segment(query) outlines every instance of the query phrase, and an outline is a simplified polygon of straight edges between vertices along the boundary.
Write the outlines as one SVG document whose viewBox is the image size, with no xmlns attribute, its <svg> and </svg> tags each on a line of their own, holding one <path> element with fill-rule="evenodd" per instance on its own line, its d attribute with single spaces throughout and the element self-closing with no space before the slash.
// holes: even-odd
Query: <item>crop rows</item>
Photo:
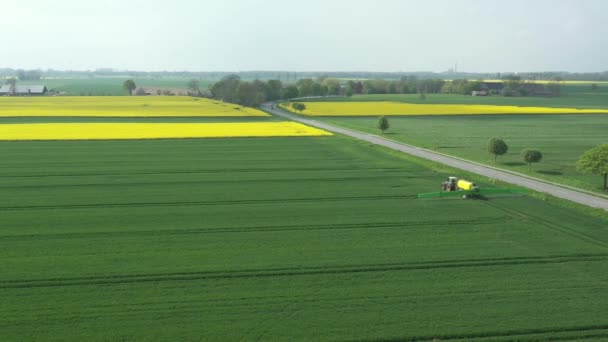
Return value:
<svg viewBox="0 0 608 342">
<path fill-rule="evenodd" d="M 260 137 L 280 137 L 327 136 L 331 133 L 294 122 L 250 122 L 238 123 L 232 122 L 230 123 L 48 123 L 0 124 L 0 140 L 8 141 L 68 140 L 127 140 L 150 139 L 186 139 L 209 138 Z"/>
<path fill-rule="evenodd" d="M 84 97 L 63 97 L 0 97 L 0 117 L 118 117 L 251 117 L 266 117 L 269 115 L 259 110 L 203 98 L 181 97 L 94 97 L 90 96 Z"/>
<path fill-rule="evenodd" d="M 0 274 L 0 329 L 6 339 L 64 339 L 297 340 L 406 340 L 510 338 L 527 340 L 604 335 L 607 322 L 608 234 L 605 221 L 528 197 L 503 197 L 479 201 L 415 199 L 416 193 L 433 191 L 448 174 L 349 139 L 335 136 L 320 138 L 297 138 L 106 142 L 0 143 L 9 162 L 0 166 L 0 188 L 5 193 L 0 202 L 0 253 L 5 271 Z"/>
<path fill-rule="evenodd" d="M 54 279 L 16 280 L 6 280 L 0 281 L 0 288 L 20 288 L 66 286 L 117 284 L 144 282 L 180 281 L 214 279 L 277 277 L 334 274 L 372 272 L 423 270 L 470 267 L 482 267 L 508 265 L 555 264 L 560 264 L 576 262 L 608 261 L 608 253 L 593 255 L 573 255 L 538 257 L 521 257 L 492 259 L 454 260 L 399 264 L 371 265 L 352 265 L 337 267 L 283 268 L 263 270 L 254 270 L 223 272 L 182 272 L 163 274 L 116 275 L 101 277 L 60 278 Z"/>
</svg>

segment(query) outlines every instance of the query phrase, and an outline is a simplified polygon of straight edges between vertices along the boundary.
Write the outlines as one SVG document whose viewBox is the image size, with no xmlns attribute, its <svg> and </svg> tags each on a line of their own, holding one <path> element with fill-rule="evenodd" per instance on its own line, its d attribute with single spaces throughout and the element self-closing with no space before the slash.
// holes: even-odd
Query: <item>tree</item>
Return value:
<svg viewBox="0 0 608 342">
<path fill-rule="evenodd" d="M 321 84 L 317 83 L 313 83 L 311 89 L 311 95 L 316 96 L 323 96 L 327 95 L 327 89 L 322 86 Z"/>
<path fill-rule="evenodd" d="M 282 86 L 283 88 L 282 82 L 279 80 L 268 80 L 266 85 L 267 97 L 268 100 L 273 101 L 277 100 L 281 98 Z"/>
<path fill-rule="evenodd" d="M 551 94 L 551 96 L 559 97 L 561 94 L 561 84 L 558 82 L 550 82 L 545 85 L 545 89 Z"/>
<path fill-rule="evenodd" d="M 16 87 L 17 79 L 15 78 L 8 78 L 6 81 L 6 85 L 7 83 L 10 87 L 10 92 L 14 95 L 16 92 Z"/>
<path fill-rule="evenodd" d="M 297 98 L 299 95 L 298 89 L 296 86 L 292 85 L 286 88 L 283 95 L 283 98 L 290 100 L 291 99 Z"/>
<path fill-rule="evenodd" d="M 595 147 L 585 152 L 580 158 L 577 162 L 577 169 L 580 171 L 593 174 L 602 175 L 604 180 L 603 191 L 607 190 L 608 168 L 608 144 L 604 144 Z"/>
<path fill-rule="evenodd" d="M 388 119 L 384 116 L 380 116 L 378 122 L 378 128 L 381 130 L 382 134 L 390 127 Z"/>
<path fill-rule="evenodd" d="M 299 112 L 301 112 L 306 109 L 306 106 L 302 103 L 295 102 L 293 103 L 292 103 L 291 107 L 295 110 Z"/>
<path fill-rule="evenodd" d="M 537 150 L 531 149 L 526 149 L 522 151 L 522 156 L 523 160 L 529 164 L 529 169 L 531 172 L 532 168 L 532 163 L 536 163 L 541 161 L 543 156 L 541 152 Z"/>
<path fill-rule="evenodd" d="M 351 84 L 347 84 L 344 88 L 343 91 L 343 95 L 347 97 L 352 97 L 354 93 L 354 90 L 352 85 Z"/>
<path fill-rule="evenodd" d="M 505 142 L 504 140 L 497 138 L 493 138 L 489 141 L 488 146 L 488 151 L 492 154 L 494 155 L 494 162 L 496 162 L 497 156 L 506 154 L 508 150 L 508 146 Z"/>
<path fill-rule="evenodd" d="M 323 86 L 327 87 L 327 95 L 337 95 L 339 94 L 341 85 L 339 80 L 335 78 L 326 78 L 322 83 Z"/>
<path fill-rule="evenodd" d="M 237 100 L 237 91 L 241 82 L 240 76 L 236 75 L 227 75 L 218 82 L 213 85 L 210 90 L 213 97 L 222 101 L 227 102 L 235 103 Z"/>
<path fill-rule="evenodd" d="M 196 79 L 190 79 L 187 84 L 187 88 L 193 92 L 191 93 L 198 94 L 196 95 L 200 94 L 200 82 Z"/>
<path fill-rule="evenodd" d="M 136 89 L 136 85 L 134 81 L 130 79 L 123 82 L 123 88 L 129 92 L 129 95 L 132 95 L 134 90 Z"/>
<path fill-rule="evenodd" d="M 19 69 L 16 71 L 17 77 L 20 81 L 24 81 L 28 79 L 26 71 L 22 69 Z"/>
<path fill-rule="evenodd" d="M 361 81 L 358 81 L 354 83 L 353 89 L 355 94 L 362 94 L 363 92 L 363 85 Z"/>
<path fill-rule="evenodd" d="M 257 92 L 255 85 L 249 82 L 241 82 L 238 87 L 236 91 L 236 95 L 235 102 L 244 106 L 252 107 L 255 106 L 255 99 Z"/>
<path fill-rule="evenodd" d="M 296 82 L 296 85 L 298 89 L 299 96 L 302 97 L 307 97 L 312 95 L 313 93 L 313 87 L 315 83 L 312 79 L 308 78 L 306 79 L 301 79 Z"/>
</svg>

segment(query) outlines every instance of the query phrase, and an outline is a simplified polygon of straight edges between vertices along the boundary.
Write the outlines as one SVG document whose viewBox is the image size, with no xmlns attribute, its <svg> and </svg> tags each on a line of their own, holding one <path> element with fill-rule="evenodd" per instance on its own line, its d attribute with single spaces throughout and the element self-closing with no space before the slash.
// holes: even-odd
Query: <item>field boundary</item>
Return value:
<svg viewBox="0 0 608 342">
<path fill-rule="evenodd" d="M 522 174 L 512 172 L 456 157 L 408 144 L 399 142 L 375 135 L 329 124 L 306 118 L 278 109 L 275 102 L 270 102 L 262 105 L 261 109 L 275 115 L 336 133 L 342 134 L 405 153 L 452 167 L 520 186 L 592 207 L 608 211 L 608 197 L 588 192 L 584 190 L 542 180 Z"/>
</svg>

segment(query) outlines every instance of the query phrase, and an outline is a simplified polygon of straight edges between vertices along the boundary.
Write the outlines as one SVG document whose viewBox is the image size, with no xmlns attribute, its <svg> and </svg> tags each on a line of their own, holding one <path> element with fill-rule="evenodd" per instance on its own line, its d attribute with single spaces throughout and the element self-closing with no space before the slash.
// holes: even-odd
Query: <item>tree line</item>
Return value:
<svg viewBox="0 0 608 342">
<path fill-rule="evenodd" d="M 385 80 L 379 79 L 358 81 L 350 80 L 343 82 L 336 78 L 326 77 L 300 79 L 293 84 L 286 84 L 279 80 L 263 80 L 245 81 L 237 75 L 229 75 L 214 83 L 210 88 L 211 97 L 227 102 L 236 103 L 241 105 L 255 107 L 266 101 L 312 97 L 335 96 L 351 96 L 357 94 L 416 94 L 439 93 L 446 81 L 438 79 L 418 79 L 414 77 L 404 77 L 399 80 Z"/>
</svg>

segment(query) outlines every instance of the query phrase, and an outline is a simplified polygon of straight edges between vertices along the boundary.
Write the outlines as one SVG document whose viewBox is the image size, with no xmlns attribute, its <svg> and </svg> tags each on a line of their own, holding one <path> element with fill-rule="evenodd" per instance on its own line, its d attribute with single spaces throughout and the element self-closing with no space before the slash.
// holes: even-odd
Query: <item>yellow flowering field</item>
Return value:
<svg viewBox="0 0 608 342">
<path fill-rule="evenodd" d="M 259 110 L 210 99 L 174 96 L 136 96 L 64 97 L 0 97 L 0 117 L 58 117 L 62 116 L 77 117 L 253 117 L 270 116 Z"/>
<path fill-rule="evenodd" d="M 5 141 L 28 140 L 120 140 L 153 139 L 206 138 L 241 137 L 288 137 L 311 136 L 329 136 L 331 133 L 295 122 L 250 122 L 242 123 L 237 123 L 38 123 L 16 124 L 0 124 L 0 140 Z"/>
<path fill-rule="evenodd" d="M 397 116 L 414 115 L 468 115 L 491 114 L 578 114 L 601 113 L 608 113 L 608 109 L 587 109 L 565 108 L 537 107 L 503 106 L 505 105 L 475 105 L 453 104 L 414 104 L 395 102 L 305 102 L 306 108 L 301 114 L 312 116 L 362 116 L 391 115 Z M 284 103 L 279 106 L 285 109 L 295 112 L 290 106 L 290 103 Z"/>
</svg>

